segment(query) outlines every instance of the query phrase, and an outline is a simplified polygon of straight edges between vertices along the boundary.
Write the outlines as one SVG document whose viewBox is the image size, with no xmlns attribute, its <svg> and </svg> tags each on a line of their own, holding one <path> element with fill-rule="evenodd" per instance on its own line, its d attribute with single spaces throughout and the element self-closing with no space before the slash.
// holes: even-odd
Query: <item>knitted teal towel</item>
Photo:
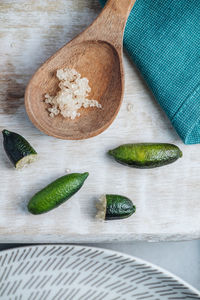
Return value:
<svg viewBox="0 0 200 300">
<path fill-rule="evenodd" d="M 141 73 L 155 97 L 171 121 L 174 127 L 185 144 L 191 144 L 200 143 L 200 0 L 137 0 L 135 5 L 130 15 L 126 26 L 124 40 L 124 45 L 132 59 Z M 105 4 L 106 0 L 100 0 L 101 4 Z"/>
</svg>

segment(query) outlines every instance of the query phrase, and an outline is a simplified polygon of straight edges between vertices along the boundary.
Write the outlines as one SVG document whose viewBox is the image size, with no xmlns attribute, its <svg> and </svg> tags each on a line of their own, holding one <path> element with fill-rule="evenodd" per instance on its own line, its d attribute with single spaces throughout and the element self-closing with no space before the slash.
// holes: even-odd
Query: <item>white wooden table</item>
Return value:
<svg viewBox="0 0 200 300">
<path fill-rule="evenodd" d="M 40 158 L 38 162 L 21 171 L 17 171 L 12 168 L 3 150 L 2 137 L 0 139 L 0 169 L 1 173 L 0 190 L 0 242 L 98 242 L 121 240 L 146 240 L 151 241 L 192 239 L 200 237 L 200 195 L 199 191 L 200 173 L 200 165 L 199 160 L 200 146 L 185 146 L 180 140 L 164 114 L 158 106 L 131 62 L 125 56 L 125 72 L 126 76 L 125 95 L 119 115 L 109 129 L 97 137 L 83 141 L 65 141 L 46 136 L 38 131 L 29 121 L 25 112 L 23 101 L 24 89 L 31 76 L 41 63 L 65 43 L 81 31 L 93 20 L 100 10 L 99 1 L 91 0 L 40 0 L 36 1 L 14 0 L 2 0 L 0 6 L 0 130 L 6 128 L 20 133 L 28 139 L 40 154 Z M 183 151 L 183 158 L 171 165 L 156 169 L 148 170 L 142 170 L 132 169 L 118 164 L 106 156 L 107 150 L 123 143 L 132 142 L 169 142 L 177 144 Z M 68 168 L 73 172 L 89 171 L 90 175 L 82 190 L 65 204 L 57 209 L 45 215 L 33 216 L 27 212 L 26 207 L 29 198 L 37 191 L 56 178 L 65 174 Z M 102 193 L 118 193 L 131 197 L 138 208 L 136 214 L 126 220 L 107 223 L 102 223 L 95 220 L 95 202 Z"/>
</svg>

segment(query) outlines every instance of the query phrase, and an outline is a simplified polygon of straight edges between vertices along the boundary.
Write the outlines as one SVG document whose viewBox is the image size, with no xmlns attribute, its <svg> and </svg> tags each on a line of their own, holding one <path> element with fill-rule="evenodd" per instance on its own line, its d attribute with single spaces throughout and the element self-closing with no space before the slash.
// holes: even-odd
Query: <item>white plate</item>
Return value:
<svg viewBox="0 0 200 300">
<path fill-rule="evenodd" d="M 64 245 L 42 245 L 38 246 L 23 247 L 0 252 L 0 300 L 46 300 L 134 300 L 141 300 L 145 299 L 156 300 L 200 299 L 200 293 L 185 282 L 166 271 L 156 266 L 134 257 L 113 251 L 82 246 Z"/>
</svg>

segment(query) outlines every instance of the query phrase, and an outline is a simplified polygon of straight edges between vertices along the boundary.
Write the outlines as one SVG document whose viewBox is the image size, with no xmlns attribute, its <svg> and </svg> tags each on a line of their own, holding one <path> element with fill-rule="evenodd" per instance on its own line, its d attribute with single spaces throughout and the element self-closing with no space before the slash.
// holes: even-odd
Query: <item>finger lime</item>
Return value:
<svg viewBox="0 0 200 300">
<path fill-rule="evenodd" d="M 73 173 L 59 178 L 34 195 L 30 200 L 28 204 L 28 211 L 31 213 L 36 215 L 45 213 L 59 206 L 66 201 L 76 193 L 83 185 L 89 174 L 88 172 L 82 174 L 78 173 Z"/>
<path fill-rule="evenodd" d="M 33 162 L 37 159 L 37 153 L 25 138 L 18 134 L 14 132 L 10 132 L 10 131 L 4 129 L 2 132 L 3 136 L 3 142 L 5 151 L 8 157 L 16 169 L 20 169 L 29 164 Z"/>
<path fill-rule="evenodd" d="M 142 143 L 138 144 L 128 144 L 122 145 L 115 149 L 109 151 L 108 154 L 110 155 L 118 162 L 132 167 L 144 169 L 145 168 L 153 168 L 163 166 L 172 163 L 182 156 L 181 150 L 176 146 L 172 144 Z"/>
<path fill-rule="evenodd" d="M 106 194 L 107 195 L 103 195 L 100 199 L 100 201 L 97 205 L 98 212 L 96 217 L 99 219 L 106 220 L 114 220 L 127 218 L 133 214 L 136 210 L 135 206 L 129 198 L 120 195 Z"/>
</svg>

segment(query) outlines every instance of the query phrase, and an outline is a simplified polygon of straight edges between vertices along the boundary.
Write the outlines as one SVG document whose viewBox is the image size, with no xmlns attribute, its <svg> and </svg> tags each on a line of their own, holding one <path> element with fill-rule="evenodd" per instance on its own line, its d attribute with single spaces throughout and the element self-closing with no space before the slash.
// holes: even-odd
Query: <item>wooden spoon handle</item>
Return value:
<svg viewBox="0 0 200 300">
<path fill-rule="evenodd" d="M 117 14 L 126 24 L 126 21 L 132 8 L 136 1 L 137 0 L 109 0 L 106 5 L 104 9 L 106 10 L 110 10 L 112 14 Z"/>
<path fill-rule="evenodd" d="M 125 26 L 129 15 L 132 8 L 136 1 L 137 0 L 108 0 L 106 5 L 98 17 L 90 27 L 87 33 L 89 33 L 90 39 L 94 38 L 96 39 L 103 40 L 109 42 L 119 49 L 122 48 L 122 43 Z"/>
</svg>

